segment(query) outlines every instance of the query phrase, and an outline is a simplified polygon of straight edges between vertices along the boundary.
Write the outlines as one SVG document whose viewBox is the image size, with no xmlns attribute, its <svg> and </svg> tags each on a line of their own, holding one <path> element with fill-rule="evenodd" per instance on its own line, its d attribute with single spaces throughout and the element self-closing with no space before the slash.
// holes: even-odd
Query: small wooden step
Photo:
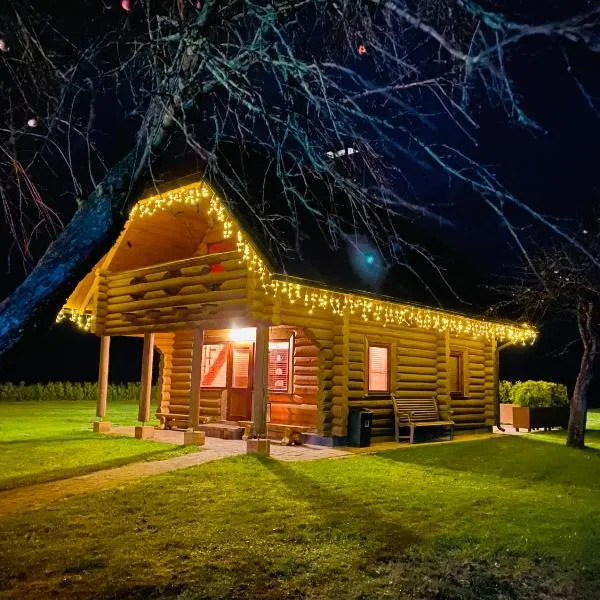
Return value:
<svg viewBox="0 0 600 600">
<path fill-rule="evenodd" d="M 234 440 L 241 440 L 244 434 L 245 428 L 236 424 L 213 422 L 198 425 L 198 430 L 203 431 L 207 437 Z"/>
</svg>

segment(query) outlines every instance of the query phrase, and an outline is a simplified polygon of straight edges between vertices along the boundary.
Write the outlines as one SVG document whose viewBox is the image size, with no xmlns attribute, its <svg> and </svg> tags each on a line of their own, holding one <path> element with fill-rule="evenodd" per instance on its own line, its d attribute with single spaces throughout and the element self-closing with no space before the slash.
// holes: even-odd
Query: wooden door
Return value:
<svg viewBox="0 0 600 600">
<path fill-rule="evenodd" d="M 251 420 L 252 416 L 253 363 L 254 345 L 251 343 L 231 343 L 231 386 L 229 396 L 228 412 L 227 419 L 232 421 Z"/>
</svg>

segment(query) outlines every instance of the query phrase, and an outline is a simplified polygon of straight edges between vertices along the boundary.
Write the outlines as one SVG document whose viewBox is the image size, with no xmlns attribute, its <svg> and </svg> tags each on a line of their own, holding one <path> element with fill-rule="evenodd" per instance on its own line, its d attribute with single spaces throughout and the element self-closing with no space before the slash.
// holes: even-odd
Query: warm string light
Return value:
<svg viewBox="0 0 600 600">
<path fill-rule="evenodd" d="M 300 303 L 307 308 L 310 315 L 317 309 L 325 310 L 342 317 L 347 314 L 359 316 L 364 321 L 372 320 L 380 323 L 384 327 L 388 325 L 410 326 L 476 338 L 493 339 L 523 344 L 535 342 L 537 331 L 527 324 L 515 325 L 481 320 L 459 315 L 455 315 L 436 310 L 369 298 L 356 294 L 326 290 L 308 285 L 275 278 L 241 231 L 238 231 L 237 245 L 243 260 L 257 276 L 260 284 L 264 290 L 274 297 L 285 297 L 292 304 Z"/>
<path fill-rule="evenodd" d="M 371 298 L 352 293 L 332 291 L 275 277 L 243 232 L 237 227 L 237 248 L 241 254 L 241 260 L 257 277 L 260 286 L 273 297 L 286 298 L 292 304 L 300 304 L 307 308 L 309 314 L 313 314 L 316 309 L 324 310 L 338 316 L 357 315 L 364 321 L 372 320 L 383 325 L 398 325 L 415 327 L 477 338 L 492 339 L 525 344 L 534 342 L 537 335 L 536 329 L 526 324 L 516 325 L 482 320 L 432 309 Z M 207 184 L 200 182 L 176 190 L 148 198 L 137 203 L 131 211 L 130 220 L 147 217 L 169 208 L 199 206 L 205 203 L 207 212 L 223 225 L 224 238 L 231 238 L 234 230 L 234 221 L 220 199 Z M 92 314 L 63 308 L 57 317 L 57 322 L 68 318 L 87 332 L 92 328 Z"/>
<path fill-rule="evenodd" d="M 224 238 L 230 238 L 233 233 L 233 221 L 221 200 L 206 183 L 197 183 L 139 201 L 132 209 L 130 215 L 130 220 L 151 216 L 157 212 L 179 207 L 197 207 L 205 203 L 207 214 L 215 218 L 223 227 Z"/>
<path fill-rule="evenodd" d="M 63 309 L 58 314 L 56 318 L 56 322 L 59 323 L 66 320 L 70 321 L 82 330 L 87 332 L 91 331 L 94 317 L 91 313 L 83 312 L 73 309 Z"/>
</svg>

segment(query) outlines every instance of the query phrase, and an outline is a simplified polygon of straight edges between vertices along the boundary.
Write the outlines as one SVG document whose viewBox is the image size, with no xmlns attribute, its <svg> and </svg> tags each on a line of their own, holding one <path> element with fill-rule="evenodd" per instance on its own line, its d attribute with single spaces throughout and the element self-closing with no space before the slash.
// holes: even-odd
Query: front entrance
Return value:
<svg viewBox="0 0 600 600">
<path fill-rule="evenodd" d="M 211 341 L 203 345 L 201 383 L 202 393 L 205 397 L 215 392 L 225 395 L 226 402 L 223 417 L 228 421 L 246 421 L 252 418 L 253 364 L 254 356 L 254 343 L 250 341 L 219 341 L 215 343 Z"/>
<path fill-rule="evenodd" d="M 244 421 L 252 419 L 252 386 L 254 343 L 233 343 L 230 350 L 231 354 L 231 385 L 228 396 L 227 415 L 227 420 L 232 421 Z"/>
</svg>

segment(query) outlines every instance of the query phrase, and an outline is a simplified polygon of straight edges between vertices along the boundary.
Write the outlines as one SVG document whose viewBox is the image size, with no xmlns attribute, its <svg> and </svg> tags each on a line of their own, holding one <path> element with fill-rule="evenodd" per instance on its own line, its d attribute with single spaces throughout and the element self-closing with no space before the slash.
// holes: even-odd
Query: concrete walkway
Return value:
<svg viewBox="0 0 600 600">
<path fill-rule="evenodd" d="M 231 456 L 246 454 L 246 442 L 239 440 L 224 440 L 216 438 L 206 438 L 206 442 L 201 451 L 161 461 L 139 462 L 112 469 L 107 469 L 67 479 L 37 484 L 0 492 L 0 517 L 15 513 L 35 509 L 77 495 L 100 490 L 113 488 L 146 477 L 199 465 Z M 304 445 L 291 447 L 271 444 L 271 457 L 284 461 L 314 460 L 325 458 L 339 458 L 352 455 L 348 452 L 338 449 Z M 178 444 L 177 440 L 165 434 L 178 432 L 157 432 L 156 440 Z M 124 432 L 114 431 L 122 435 Z"/>
</svg>

